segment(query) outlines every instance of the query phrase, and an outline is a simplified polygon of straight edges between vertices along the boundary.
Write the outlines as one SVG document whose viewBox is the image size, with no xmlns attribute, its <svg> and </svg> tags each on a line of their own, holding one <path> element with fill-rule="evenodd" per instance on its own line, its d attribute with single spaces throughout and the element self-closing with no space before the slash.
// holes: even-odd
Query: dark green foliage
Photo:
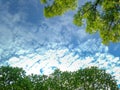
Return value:
<svg viewBox="0 0 120 90">
<path fill-rule="evenodd" d="M 48 76 L 44 75 L 32 75 L 34 74 L 27 76 L 25 75 L 25 71 L 20 68 L 14 67 L 16 68 L 12 67 L 6 66 L 7 67 L 4 66 L 0 67 L 0 90 L 119 90 L 115 79 L 109 74 L 104 71 L 106 70 L 99 69 L 96 67 L 87 68 L 78 70 L 79 71 L 71 72 L 66 72 L 68 71 L 63 72 L 58 69 L 55 70 L 52 74 Z"/>
<path fill-rule="evenodd" d="M 78 26 L 82 26 L 84 24 L 83 21 L 86 21 L 86 31 L 87 32 L 91 34 L 98 32 L 99 32 L 100 36 L 102 40 L 102 43 L 107 45 L 108 44 L 111 42 L 120 42 L 120 1 L 118 0 L 92 0 L 88 2 L 86 2 L 83 6 L 79 6 L 78 12 L 74 15 L 73 22 L 74 24 Z M 50 6 L 46 6 L 44 9 L 44 15 L 48 18 L 50 18 L 56 16 L 61 15 L 70 10 L 75 10 L 77 8 L 77 4 L 78 0 L 54 0 L 53 4 Z M 81 1 L 82 3 L 82 0 Z"/>
<path fill-rule="evenodd" d="M 32 90 L 47 90 L 47 88 L 48 88 L 46 84 L 47 76 L 43 75 L 44 76 L 37 75 L 33 75 L 33 74 L 29 76 L 30 79 L 32 83 Z"/>
<path fill-rule="evenodd" d="M 25 76 L 25 71 L 20 68 L 14 67 L 13 67 L 5 66 L 7 67 L 3 66 L 1 67 L 0 68 L 0 90 L 31 90 L 31 86 L 30 83 L 31 85 L 30 81 L 26 75 Z"/>
<path fill-rule="evenodd" d="M 80 83 L 81 86 L 78 88 L 84 88 L 84 90 L 118 90 L 118 88 L 116 82 L 113 77 L 109 74 L 105 72 L 105 70 L 98 69 L 97 67 L 92 67 L 90 68 L 86 68 L 82 70 L 79 70 L 75 72 L 75 76 L 74 77 L 76 78 L 76 82 Z"/>
</svg>

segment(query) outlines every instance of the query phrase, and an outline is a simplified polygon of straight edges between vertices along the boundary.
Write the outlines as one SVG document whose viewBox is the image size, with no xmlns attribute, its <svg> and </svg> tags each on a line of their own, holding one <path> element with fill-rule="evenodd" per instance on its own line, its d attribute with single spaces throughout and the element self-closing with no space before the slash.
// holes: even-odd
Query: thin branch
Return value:
<svg viewBox="0 0 120 90">
<path fill-rule="evenodd" d="M 98 4 L 100 1 L 101 0 L 96 0 L 98 1 L 89 8 L 81 15 L 83 15 L 88 12 L 88 11 L 92 9 L 96 10 L 96 8 Z"/>
<path fill-rule="evenodd" d="M 114 18 L 113 17 L 109 25 L 108 30 L 109 32 L 111 30 L 113 22 L 114 22 Z"/>
</svg>

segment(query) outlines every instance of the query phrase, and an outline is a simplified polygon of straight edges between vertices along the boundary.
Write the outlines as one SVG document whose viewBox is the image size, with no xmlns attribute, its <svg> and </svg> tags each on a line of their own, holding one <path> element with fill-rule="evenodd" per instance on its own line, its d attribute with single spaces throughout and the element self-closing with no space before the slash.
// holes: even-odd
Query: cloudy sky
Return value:
<svg viewBox="0 0 120 90">
<path fill-rule="evenodd" d="M 107 72 L 114 76 L 117 81 L 117 82 L 120 86 L 120 43 L 116 43 L 114 44 L 112 43 L 108 46 L 101 44 L 101 39 L 99 38 L 99 34 L 90 35 L 85 32 L 85 30 L 84 26 L 80 27 L 73 25 L 72 21 L 74 12 L 68 12 L 61 16 L 55 17 L 50 19 L 46 19 L 43 14 L 43 5 L 41 5 L 39 0 L 0 0 L 0 66 L 7 65 L 21 67 L 29 74 L 33 73 L 36 74 L 44 74 L 48 75 L 54 71 L 54 69 L 58 68 L 63 71 L 74 71 L 79 69 L 82 68 L 93 66 L 97 66 L 97 67 L 106 69 L 106 73 Z"/>
</svg>

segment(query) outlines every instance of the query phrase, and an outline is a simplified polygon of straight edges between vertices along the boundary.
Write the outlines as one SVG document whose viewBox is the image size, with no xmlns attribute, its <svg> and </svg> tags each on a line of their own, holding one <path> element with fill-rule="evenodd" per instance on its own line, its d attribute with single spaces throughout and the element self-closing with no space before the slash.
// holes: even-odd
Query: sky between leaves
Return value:
<svg viewBox="0 0 120 90">
<path fill-rule="evenodd" d="M 41 5 L 39 0 L 0 0 L 0 66 L 5 65 L 7 65 L 21 67 L 25 70 L 26 70 L 27 74 L 35 73 L 36 74 L 47 74 L 47 75 L 51 73 L 57 68 L 61 69 L 63 71 L 74 71 L 79 69 L 82 68 L 93 66 L 97 66 L 101 68 L 105 68 L 107 72 L 111 73 L 116 79 L 119 85 L 120 83 L 120 52 L 119 54 L 120 48 L 120 44 L 118 43 L 114 43 L 116 44 L 111 43 L 109 46 L 105 46 L 101 44 L 101 40 L 98 35 L 99 34 L 90 35 L 85 32 L 85 30 L 84 26 L 82 27 L 77 27 L 72 23 L 72 19 L 74 12 L 68 12 L 65 14 L 61 16 L 55 17 L 50 19 L 46 19 L 43 14 L 43 6 Z"/>
</svg>

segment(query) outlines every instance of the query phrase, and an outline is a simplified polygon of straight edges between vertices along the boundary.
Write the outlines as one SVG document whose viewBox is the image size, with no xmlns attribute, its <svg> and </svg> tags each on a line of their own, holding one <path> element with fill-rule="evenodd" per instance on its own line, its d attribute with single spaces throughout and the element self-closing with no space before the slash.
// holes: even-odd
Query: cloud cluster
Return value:
<svg viewBox="0 0 120 90">
<path fill-rule="evenodd" d="M 11 1 L 10 2 L 6 2 L 3 6 L 1 1 L 0 3 L 2 6 L 3 7 L 0 15 L 1 20 L 0 21 L 1 25 L 0 23 L 0 48 L 1 62 L 3 62 L 13 56 L 18 56 L 20 55 L 15 52 L 23 50 L 29 51 L 31 52 L 36 50 L 36 48 L 46 47 L 47 48 L 51 48 L 51 45 L 69 45 L 71 43 L 73 43 L 72 47 L 73 46 L 78 45 L 79 41 L 80 42 L 87 37 L 87 35 L 83 29 L 75 27 L 72 23 L 72 16 L 65 15 L 61 17 L 57 18 L 58 17 L 51 19 L 45 19 L 38 24 L 39 25 L 34 25 L 27 21 L 26 22 L 27 17 L 26 16 L 30 13 L 24 12 L 20 9 L 17 13 L 11 14 L 9 9 L 7 9 L 10 8 L 10 5 L 9 5 Z M 22 5 L 24 5 L 22 1 L 19 3 Z M 8 6 L 8 8 L 6 8 L 5 10 L 5 6 Z M 67 16 L 69 17 L 66 17 Z M 55 43 L 57 44 L 54 44 Z"/>
<path fill-rule="evenodd" d="M 21 67 L 26 70 L 27 74 L 32 74 L 30 73 L 39 74 L 44 74 L 48 75 L 53 72 L 55 68 L 58 68 L 63 71 L 75 71 L 81 68 L 89 67 L 92 66 L 96 66 L 103 69 L 106 69 L 106 71 L 114 76 L 118 83 L 119 84 L 120 84 L 120 80 L 119 82 L 120 76 L 120 66 L 119 68 L 120 63 L 120 59 L 119 57 L 115 57 L 112 55 L 108 53 L 108 48 L 104 46 L 101 45 L 101 51 L 96 51 L 96 48 L 94 52 L 94 50 L 92 46 L 85 46 L 81 48 L 79 48 L 81 46 L 85 44 L 87 42 L 80 44 L 78 48 L 71 49 L 67 48 L 69 47 L 61 46 L 50 46 L 55 48 L 38 48 L 36 51 L 38 52 L 33 52 L 28 54 L 20 55 L 19 57 L 15 57 L 15 56 L 10 58 L 7 62 L 9 65 L 13 66 L 17 66 Z M 88 48 L 92 47 L 91 50 L 87 51 L 83 51 L 86 49 L 90 49 Z M 94 40 L 91 39 L 91 40 L 94 44 Z M 87 56 L 86 53 L 89 53 Z M 86 41 L 89 42 L 89 41 L 90 40 Z M 20 51 L 23 52 L 25 51 Z M 100 43 L 99 44 L 100 46 Z"/>
</svg>

